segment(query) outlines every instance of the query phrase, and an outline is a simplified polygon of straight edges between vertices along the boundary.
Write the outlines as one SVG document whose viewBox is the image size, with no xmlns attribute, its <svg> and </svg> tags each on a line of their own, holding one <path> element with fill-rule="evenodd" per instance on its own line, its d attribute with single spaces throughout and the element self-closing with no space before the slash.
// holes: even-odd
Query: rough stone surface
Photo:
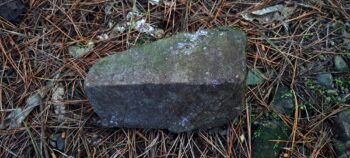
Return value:
<svg viewBox="0 0 350 158">
<path fill-rule="evenodd" d="M 331 73 L 321 73 L 316 76 L 316 77 L 318 84 L 326 88 L 332 88 L 333 86 L 333 77 Z"/>
<path fill-rule="evenodd" d="M 252 149 L 253 149 L 252 153 L 252 157 L 255 158 L 276 158 L 280 156 L 278 155 L 281 155 L 282 148 L 286 146 L 286 143 L 282 142 L 274 141 L 272 140 L 288 140 L 288 136 L 289 136 L 291 131 L 290 130 L 281 120 L 264 117 L 259 120 L 253 122 L 252 127 L 252 133 L 253 131 L 252 140 Z"/>
<path fill-rule="evenodd" d="M 335 133 L 336 137 L 336 141 L 334 141 L 333 145 L 334 145 L 338 156 L 341 157 L 346 157 L 350 156 L 350 110 L 345 110 L 339 113 L 338 113 L 334 119 L 335 122 L 333 124 L 333 130 Z"/>
<path fill-rule="evenodd" d="M 350 141 L 350 110 L 346 110 L 337 114 L 334 120 L 335 120 L 334 127 L 338 139 L 344 141 Z"/>
<path fill-rule="evenodd" d="M 201 30 L 194 33 L 181 33 L 169 38 L 159 40 L 152 43 L 107 57 L 97 62 L 90 70 L 85 81 L 85 90 L 93 109 L 102 118 L 104 125 L 111 126 L 133 128 L 156 128 L 167 129 L 173 132 L 182 132 L 200 128 L 208 128 L 220 126 L 235 118 L 241 111 L 244 98 L 245 54 L 246 35 L 241 31 L 230 28 L 218 28 L 207 30 Z"/>
<path fill-rule="evenodd" d="M 334 148 L 337 155 L 337 158 L 349 158 L 350 156 L 350 141 L 345 141 L 347 142 L 337 140 L 333 140 L 332 143 Z"/>
<path fill-rule="evenodd" d="M 334 57 L 334 62 L 335 68 L 336 70 L 341 72 L 345 72 L 349 71 L 350 68 L 349 67 L 347 63 L 341 56 L 338 55 Z"/>
<path fill-rule="evenodd" d="M 294 106 L 293 96 L 289 88 L 286 86 L 282 84 L 281 84 L 276 87 L 276 88 L 272 103 L 273 108 L 278 112 L 283 114 L 288 115 L 292 114 Z"/>
<path fill-rule="evenodd" d="M 21 13 L 22 15 L 25 11 L 25 6 L 21 0 L 0 0 L 0 16 L 1 16 L 9 21 L 14 22 L 18 22 L 20 19 Z"/>
</svg>

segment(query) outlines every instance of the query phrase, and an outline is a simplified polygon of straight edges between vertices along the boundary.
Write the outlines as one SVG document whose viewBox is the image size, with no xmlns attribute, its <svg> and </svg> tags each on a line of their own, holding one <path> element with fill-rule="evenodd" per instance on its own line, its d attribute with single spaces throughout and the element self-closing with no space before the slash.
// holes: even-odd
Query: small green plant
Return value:
<svg viewBox="0 0 350 158">
<path fill-rule="evenodd" d="M 335 79 L 335 85 L 338 87 L 343 87 L 344 85 L 344 81 L 340 79 Z"/>
<path fill-rule="evenodd" d="M 155 40 L 151 35 L 145 34 L 141 34 L 140 36 L 135 43 L 135 46 L 141 46 L 141 45 L 149 43 Z"/>
<path fill-rule="evenodd" d="M 261 135 L 261 130 L 259 128 L 258 130 L 254 132 L 254 136 L 252 137 L 256 138 L 259 138 Z"/>
<path fill-rule="evenodd" d="M 316 84 L 316 82 L 310 79 L 305 80 L 304 84 L 310 95 L 315 96 L 312 98 L 317 98 L 313 103 L 309 101 L 306 103 L 300 105 L 300 110 L 305 110 L 308 106 L 312 106 L 312 105 L 321 103 L 322 105 L 326 105 L 330 107 L 336 104 L 343 103 L 344 101 L 340 96 L 348 91 L 349 82 L 348 81 L 341 78 L 336 78 L 338 79 L 334 79 L 333 84 L 334 82 L 334 87 L 332 88 L 327 88 L 323 86 Z M 320 102 L 317 101 L 322 101 Z"/>
<path fill-rule="evenodd" d="M 306 110 L 311 108 L 312 106 L 313 108 L 313 105 L 311 101 L 306 101 L 304 102 L 299 105 L 299 109 L 302 110 Z"/>
<path fill-rule="evenodd" d="M 305 82 L 305 84 L 307 88 L 312 90 L 315 89 L 315 85 L 313 80 L 307 79 Z"/>
<path fill-rule="evenodd" d="M 281 97 L 284 99 L 292 97 L 293 95 L 291 91 L 287 91 L 289 92 L 285 92 Z"/>
</svg>

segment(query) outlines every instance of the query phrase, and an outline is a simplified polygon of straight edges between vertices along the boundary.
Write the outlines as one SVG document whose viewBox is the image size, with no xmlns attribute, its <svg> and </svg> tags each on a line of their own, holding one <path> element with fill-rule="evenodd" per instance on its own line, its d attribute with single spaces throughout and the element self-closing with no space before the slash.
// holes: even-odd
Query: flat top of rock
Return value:
<svg viewBox="0 0 350 158">
<path fill-rule="evenodd" d="M 181 33 L 169 38 L 162 39 L 152 43 L 138 47 L 132 48 L 126 51 L 106 57 L 95 64 L 91 69 L 85 82 L 87 86 L 92 85 L 119 85 L 152 84 L 182 83 L 197 84 L 221 84 L 221 82 L 232 82 L 244 80 L 245 72 L 245 53 L 244 53 L 246 38 L 245 34 L 241 31 L 233 29 L 222 28 L 220 29 L 200 30 L 194 33 Z"/>
</svg>

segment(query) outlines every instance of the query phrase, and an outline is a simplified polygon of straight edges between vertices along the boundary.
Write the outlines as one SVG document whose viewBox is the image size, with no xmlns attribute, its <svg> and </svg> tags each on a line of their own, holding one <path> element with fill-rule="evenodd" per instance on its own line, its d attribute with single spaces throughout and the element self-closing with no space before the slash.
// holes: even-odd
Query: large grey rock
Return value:
<svg viewBox="0 0 350 158">
<path fill-rule="evenodd" d="M 102 119 L 104 124 L 110 126 L 134 128 L 163 128 L 175 132 L 189 131 L 194 129 L 220 126 L 235 118 L 241 111 L 244 99 L 245 57 L 246 36 L 242 31 L 226 28 L 203 30 L 193 33 L 182 33 L 166 39 L 162 39 L 150 44 L 128 50 L 105 58 L 97 62 L 90 70 L 85 80 L 85 88 L 87 96 L 95 111 Z"/>
</svg>

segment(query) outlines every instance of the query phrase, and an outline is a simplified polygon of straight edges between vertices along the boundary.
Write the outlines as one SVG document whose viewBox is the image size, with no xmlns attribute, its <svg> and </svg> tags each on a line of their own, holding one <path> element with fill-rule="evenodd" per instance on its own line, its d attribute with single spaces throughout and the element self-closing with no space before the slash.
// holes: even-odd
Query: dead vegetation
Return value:
<svg viewBox="0 0 350 158">
<path fill-rule="evenodd" d="M 251 157 L 252 145 L 251 125 L 252 119 L 261 117 L 267 113 L 273 111 L 271 104 L 274 87 L 278 84 L 283 84 L 290 88 L 294 102 L 294 110 L 292 115 L 278 115 L 291 130 L 289 140 L 274 140 L 287 143 L 280 153 L 287 157 L 337 157 L 331 143 L 333 134 L 329 125 L 331 117 L 348 106 L 348 102 L 331 102 L 331 106 L 326 105 L 319 93 L 311 93 L 305 81 L 323 69 L 328 69 L 336 76 L 346 80 L 350 80 L 350 74 L 331 71 L 331 62 L 335 55 L 350 55 L 345 52 L 348 42 L 338 37 L 344 36 L 334 24 L 338 22 L 347 23 L 350 18 L 350 3 L 342 0 L 304 1 L 293 1 L 289 2 L 264 0 L 259 2 L 251 1 L 217 0 L 165 0 L 157 4 L 151 4 L 146 0 L 134 1 L 130 0 L 115 1 L 95 0 L 89 1 L 57 0 L 27 1 L 28 10 L 21 23 L 13 25 L 1 18 L 0 25 L 0 116 L 2 126 L 0 132 L 0 157 L 209 157 Z M 93 112 L 84 93 L 83 81 L 90 66 L 101 58 L 137 45 L 185 31 L 193 32 L 199 29 L 210 28 L 219 26 L 236 26 L 244 30 L 248 37 L 247 53 L 249 69 L 257 69 L 264 74 L 264 82 L 256 86 L 248 86 L 246 94 L 246 109 L 239 118 L 225 127 L 215 129 L 177 135 L 161 130 L 124 129 L 95 127 L 91 122 Z M 129 25 L 121 32 L 115 31 L 118 25 L 145 19 L 148 25 L 163 31 L 156 36 L 133 28 Z M 255 11 L 275 5 L 289 8 L 290 13 L 281 12 L 277 13 L 267 13 L 268 17 L 264 15 L 252 15 L 251 11 Z M 91 41 L 94 45 L 81 56 L 73 56 L 69 54 L 68 47 L 73 45 L 88 48 Z M 299 109 L 308 101 L 312 102 L 307 111 Z M 128 13 L 138 11 L 137 15 L 127 17 Z M 243 16 L 249 13 L 251 21 Z M 269 18 L 262 21 L 258 18 Z M 35 100 L 28 100 L 34 96 Z"/>
</svg>

